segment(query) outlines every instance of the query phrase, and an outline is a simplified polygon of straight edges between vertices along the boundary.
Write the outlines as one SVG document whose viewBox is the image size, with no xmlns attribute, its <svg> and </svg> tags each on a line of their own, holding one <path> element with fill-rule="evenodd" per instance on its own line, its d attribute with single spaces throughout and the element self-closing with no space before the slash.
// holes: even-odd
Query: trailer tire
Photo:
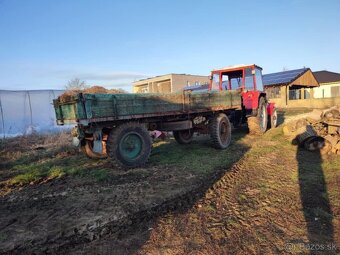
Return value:
<svg viewBox="0 0 340 255">
<path fill-rule="evenodd" d="M 91 159 L 103 159 L 107 158 L 106 147 L 106 142 L 103 141 L 103 153 L 98 153 L 93 151 L 93 147 L 92 143 L 94 143 L 90 140 L 84 139 L 81 144 L 81 149 L 86 156 Z"/>
<path fill-rule="evenodd" d="M 146 128 L 143 124 L 136 122 L 128 122 L 122 124 L 111 130 L 107 142 L 107 147 L 108 155 L 114 165 L 117 164 L 122 167 L 133 168 L 143 166 L 148 160 L 151 152 L 151 148 L 152 144 L 150 136 Z"/>
<path fill-rule="evenodd" d="M 249 132 L 250 134 L 259 135 L 263 134 L 267 129 L 268 122 L 267 107 L 264 97 L 260 97 L 259 102 L 257 116 L 253 117 L 248 117 L 247 121 L 248 125 Z"/>
<path fill-rule="evenodd" d="M 209 131 L 212 142 L 214 147 L 218 149 L 226 149 L 229 145 L 231 141 L 231 125 L 229 120 L 227 116 L 223 113 L 219 113 L 219 114 L 214 116 L 210 121 L 209 126 Z"/>
<path fill-rule="evenodd" d="M 188 130 L 183 130 L 173 131 L 173 134 L 176 141 L 180 144 L 182 144 L 182 145 L 191 143 L 193 135 L 193 131 L 190 129 L 186 129 Z"/>
</svg>

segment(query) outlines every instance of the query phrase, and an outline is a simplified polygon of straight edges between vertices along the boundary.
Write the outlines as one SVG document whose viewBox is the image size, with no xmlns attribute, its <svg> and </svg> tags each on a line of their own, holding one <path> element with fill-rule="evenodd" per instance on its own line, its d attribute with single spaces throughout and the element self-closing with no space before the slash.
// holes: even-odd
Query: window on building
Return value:
<svg viewBox="0 0 340 255">
<path fill-rule="evenodd" d="M 305 89 L 304 94 L 304 99 L 310 99 L 310 89 Z"/>
<path fill-rule="evenodd" d="M 333 86 L 335 87 L 331 87 L 331 97 L 340 97 L 340 86 Z"/>
<path fill-rule="evenodd" d="M 279 87 L 267 87 L 265 90 L 268 97 L 269 98 L 280 98 L 281 94 L 280 95 L 281 88 Z"/>
<path fill-rule="evenodd" d="M 293 89 L 289 90 L 289 100 L 300 100 L 301 98 L 301 89 Z"/>
<path fill-rule="evenodd" d="M 148 88 L 147 87 L 143 87 L 140 89 L 140 93 L 148 93 Z"/>
</svg>

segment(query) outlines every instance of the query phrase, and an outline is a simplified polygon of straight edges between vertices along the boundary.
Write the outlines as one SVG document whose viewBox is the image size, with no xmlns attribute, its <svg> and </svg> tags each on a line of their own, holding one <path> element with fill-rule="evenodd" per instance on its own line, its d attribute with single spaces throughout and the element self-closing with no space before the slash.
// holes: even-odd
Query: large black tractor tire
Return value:
<svg viewBox="0 0 340 255">
<path fill-rule="evenodd" d="M 278 122 L 277 118 L 278 119 L 277 111 L 275 108 L 274 110 L 270 116 L 269 119 L 268 124 L 268 128 L 276 128 L 277 126 L 277 120 Z"/>
<path fill-rule="evenodd" d="M 229 145 L 231 141 L 231 125 L 227 116 L 223 113 L 220 113 L 216 115 L 210 120 L 209 127 L 209 131 L 211 139 L 212 142 L 214 147 L 218 149 L 226 149 Z"/>
<path fill-rule="evenodd" d="M 93 141 L 91 140 L 84 139 L 81 144 L 81 149 L 85 155 L 89 158 L 94 159 L 103 159 L 107 158 L 106 147 L 106 143 L 103 141 L 102 143 L 103 149 L 102 153 L 98 153 L 93 151 Z"/>
<path fill-rule="evenodd" d="M 259 135 L 263 134 L 267 129 L 268 122 L 267 107 L 264 97 L 261 97 L 259 101 L 258 111 L 257 116 L 252 117 L 248 117 L 247 121 L 248 125 L 249 132 L 250 134 Z"/>
<path fill-rule="evenodd" d="M 128 122 L 122 124 L 111 130 L 107 142 L 107 153 L 111 160 L 114 165 L 118 164 L 120 166 L 129 168 L 133 168 L 143 166 L 148 160 L 151 152 L 152 142 L 149 134 L 146 128 L 143 124 L 135 122 Z"/>
<path fill-rule="evenodd" d="M 173 134 L 176 141 L 180 144 L 187 144 L 191 143 L 193 135 L 193 131 L 190 129 L 185 130 L 173 131 Z"/>
</svg>

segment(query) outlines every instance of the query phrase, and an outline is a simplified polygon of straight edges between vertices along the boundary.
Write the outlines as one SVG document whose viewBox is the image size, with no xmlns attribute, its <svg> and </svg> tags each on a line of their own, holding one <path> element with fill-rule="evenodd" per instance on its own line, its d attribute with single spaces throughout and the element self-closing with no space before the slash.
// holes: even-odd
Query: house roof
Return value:
<svg viewBox="0 0 340 255">
<path fill-rule="evenodd" d="M 280 85 L 284 84 L 288 84 L 295 80 L 302 75 L 307 71 L 311 69 L 308 68 L 300 68 L 302 69 L 298 69 L 280 72 L 263 75 L 263 84 L 266 86 Z"/>
<path fill-rule="evenodd" d="M 185 91 L 196 91 L 207 90 L 209 88 L 209 84 L 201 84 L 199 85 L 195 85 L 187 86 L 182 89 Z"/>
<path fill-rule="evenodd" d="M 151 77 L 144 78 L 136 81 L 132 82 L 133 84 L 148 80 L 154 79 L 163 78 L 175 75 L 186 76 L 203 77 L 209 78 L 207 77 L 209 76 L 203 75 L 198 75 L 192 74 L 180 73 L 182 74 L 176 73 L 168 73 L 170 74 L 159 75 Z"/>
<path fill-rule="evenodd" d="M 313 73 L 315 77 L 319 83 L 324 83 L 339 82 L 340 80 L 340 73 L 331 72 L 324 70 L 320 71 L 314 72 Z"/>
</svg>

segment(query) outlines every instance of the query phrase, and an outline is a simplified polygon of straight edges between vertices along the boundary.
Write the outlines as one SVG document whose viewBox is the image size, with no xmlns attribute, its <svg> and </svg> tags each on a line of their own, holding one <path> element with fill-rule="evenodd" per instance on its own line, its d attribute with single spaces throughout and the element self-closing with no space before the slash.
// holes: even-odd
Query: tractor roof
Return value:
<svg viewBox="0 0 340 255">
<path fill-rule="evenodd" d="M 218 69 L 213 69 L 212 72 L 224 71 L 228 72 L 226 71 L 232 71 L 243 70 L 244 68 L 251 67 L 256 67 L 261 69 L 261 70 L 263 69 L 259 66 L 254 64 L 241 64 L 237 65 L 229 66 Z"/>
</svg>

